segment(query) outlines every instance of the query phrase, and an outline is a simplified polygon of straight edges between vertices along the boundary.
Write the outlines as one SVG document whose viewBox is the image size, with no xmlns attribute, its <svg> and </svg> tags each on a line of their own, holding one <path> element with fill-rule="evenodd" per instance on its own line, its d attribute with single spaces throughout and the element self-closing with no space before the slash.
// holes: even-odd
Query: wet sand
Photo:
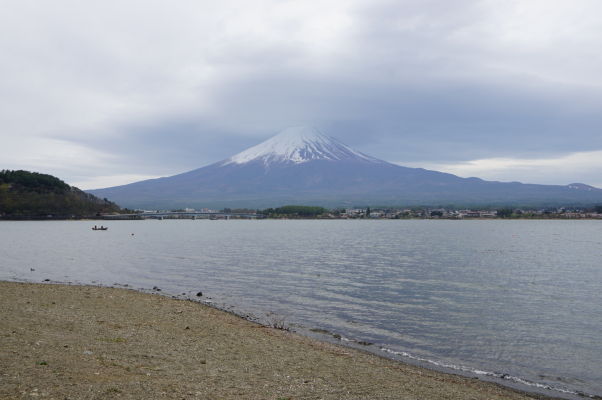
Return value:
<svg viewBox="0 0 602 400">
<path fill-rule="evenodd" d="M 545 397 L 513 391 L 498 385 L 403 364 L 364 352 L 307 338 L 290 332 L 261 326 L 231 314 L 198 303 L 123 289 L 86 286 L 0 282 L 0 399 L 48 398 L 52 399 L 387 399 L 528 399 Z"/>
</svg>

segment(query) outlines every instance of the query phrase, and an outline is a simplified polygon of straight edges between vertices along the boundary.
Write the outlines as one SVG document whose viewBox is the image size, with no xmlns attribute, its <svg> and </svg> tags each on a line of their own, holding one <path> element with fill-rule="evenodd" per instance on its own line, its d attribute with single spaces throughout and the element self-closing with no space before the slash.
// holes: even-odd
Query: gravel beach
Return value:
<svg viewBox="0 0 602 400">
<path fill-rule="evenodd" d="M 403 364 L 357 350 L 318 341 L 285 331 L 261 326 L 225 312 L 193 302 L 123 289 L 86 286 L 0 282 L 0 399 L 46 398 L 51 399 L 384 399 L 526 399 L 544 397 L 512 391 L 498 385 Z"/>
</svg>

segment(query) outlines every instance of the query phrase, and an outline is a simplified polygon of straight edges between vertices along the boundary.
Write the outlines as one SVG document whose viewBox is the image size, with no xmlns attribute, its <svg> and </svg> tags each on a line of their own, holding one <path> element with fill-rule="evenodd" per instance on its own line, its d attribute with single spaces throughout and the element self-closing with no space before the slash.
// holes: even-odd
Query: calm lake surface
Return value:
<svg viewBox="0 0 602 400">
<path fill-rule="evenodd" d="M 110 229 L 102 232 L 89 229 L 97 222 L 83 221 L 31 222 L 0 222 L 0 279 L 38 282 L 48 279 L 59 282 L 129 285 L 137 289 L 162 288 L 161 293 L 195 298 L 199 290 L 206 301 L 267 323 L 283 322 L 297 331 L 369 350 L 382 355 L 443 370 L 477 376 L 527 390 L 539 390 L 555 396 L 575 397 L 576 392 L 602 396 L 602 221 L 452 221 L 442 220 L 322 221 L 266 220 L 262 221 L 150 220 L 146 221 L 103 221 Z"/>
</svg>

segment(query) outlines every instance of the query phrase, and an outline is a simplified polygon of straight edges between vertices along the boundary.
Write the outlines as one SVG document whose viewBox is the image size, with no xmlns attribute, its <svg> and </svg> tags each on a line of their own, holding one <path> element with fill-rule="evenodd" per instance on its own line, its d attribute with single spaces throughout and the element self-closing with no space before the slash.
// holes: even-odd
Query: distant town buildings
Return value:
<svg viewBox="0 0 602 400">
<path fill-rule="evenodd" d="M 557 218 L 562 219 L 602 219 L 602 213 L 591 211 L 576 209 L 564 209 L 566 208 L 533 210 L 521 209 L 505 209 L 500 213 L 496 210 L 462 209 L 458 210 L 441 208 L 422 208 L 416 209 L 402 208 L 375 208 L 371 209 L 365 208 L 350 208 L 344 210 L 344 212 L 328 214 L 331 218 L 354 219 L 366 218 L 373 219 L 492 219 L 497 218 L 520 219 L 553 219 Z"/>
</svg>

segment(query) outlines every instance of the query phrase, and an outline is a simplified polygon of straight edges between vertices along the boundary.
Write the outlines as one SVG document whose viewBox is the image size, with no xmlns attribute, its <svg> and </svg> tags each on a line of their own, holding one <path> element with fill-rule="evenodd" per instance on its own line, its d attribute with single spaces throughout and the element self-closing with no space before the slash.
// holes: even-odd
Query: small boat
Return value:
<svg viewBox="0 0 602 400">
<path fill-rule="evenodd" d="M 105 227 L 101 225 L 100 227 L 95 226 L 91 228 L 93 229 L 91 230 L 100 230 L 104 231 L 108 230 L 108 227 Z"/>
</svg>

